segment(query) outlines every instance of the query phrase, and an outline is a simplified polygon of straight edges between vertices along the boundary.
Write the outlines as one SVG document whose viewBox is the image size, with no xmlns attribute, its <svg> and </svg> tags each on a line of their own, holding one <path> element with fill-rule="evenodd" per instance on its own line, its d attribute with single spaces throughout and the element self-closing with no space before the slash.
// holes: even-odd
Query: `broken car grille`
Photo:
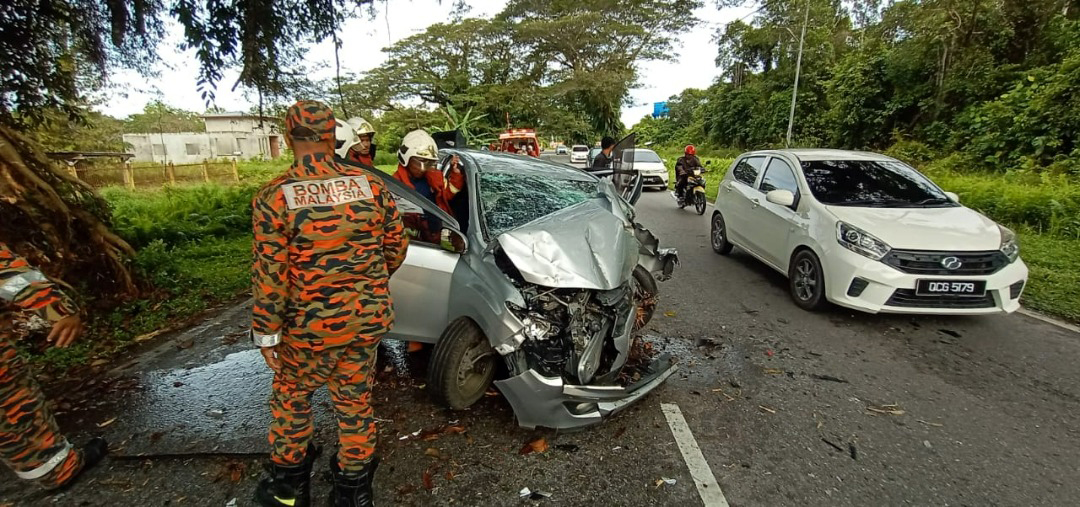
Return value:
<svg viewBox="0 0 1080 507">
<path fill-rule="evenodd" d="M 921 275 L 941 275 L 982 276 L 994 274 L 1009 264 L 1008 257 L 999 251 L 979 252 L 946 252 L 903 250 L 891 250 L 881 261 L 905 273 Z M 953 269 L 946 268 L 943 262 L 951 257 L 956 258 L 960 263 L 960 267 Z"/>
<path fill-rule="evenodd" d="M 987 291 L 983 296 L 930 295 L 917 295 L 915 289 L 897 289 L 885 304 L 887 306 L 910 308 L 960 309 L 979 309 L 995 307 L 995 301 L 991 291 Z"/>
</svg>

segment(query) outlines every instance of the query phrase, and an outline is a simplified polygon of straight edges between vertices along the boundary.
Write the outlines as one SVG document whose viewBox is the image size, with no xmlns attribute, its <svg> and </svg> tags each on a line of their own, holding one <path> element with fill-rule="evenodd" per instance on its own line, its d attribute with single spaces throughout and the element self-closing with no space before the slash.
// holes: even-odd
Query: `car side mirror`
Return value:
<svg viewBox="0 0 1080 507">
<path fill-rule="evenodd" d="M 461 255 L 467 251 L 467 241 L 462 234 L 454 230 L 447 228 L 442 229 L 440 245 L 444 250 Z"/>
<path fill-rule="evenodd" d="M 960 199 L 959 195 L 953 192 L 945 192 L 945 194 L 952 202 L 960 204 Z"/>
<path fill-rule="evenodd" d="M 766 194 L 766 200 L 771 203 L 789 208 L 793 206 L 795 202 L 795 196 L 790 190 L 777 189 L 779 190 L 772 190 Z"/>
</svg>

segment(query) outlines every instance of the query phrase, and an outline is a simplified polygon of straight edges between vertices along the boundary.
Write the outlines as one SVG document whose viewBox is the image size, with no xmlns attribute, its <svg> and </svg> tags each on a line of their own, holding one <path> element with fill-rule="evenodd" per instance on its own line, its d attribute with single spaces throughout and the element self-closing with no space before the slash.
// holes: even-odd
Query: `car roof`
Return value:
<svg viewBox="0 0 1080 507">
<path fill-rule="evenodd" d="M 743 154 L 745 156 L 786 154 L 795 158 L 800 161 L 854 160 L 869 161 L 891 161 L 896 159 L 880 154 L 871 152 L 861 151 L 830 149 L 784 149 L 780 150 L 763 150 L 750 152 Z"/>
</svg>

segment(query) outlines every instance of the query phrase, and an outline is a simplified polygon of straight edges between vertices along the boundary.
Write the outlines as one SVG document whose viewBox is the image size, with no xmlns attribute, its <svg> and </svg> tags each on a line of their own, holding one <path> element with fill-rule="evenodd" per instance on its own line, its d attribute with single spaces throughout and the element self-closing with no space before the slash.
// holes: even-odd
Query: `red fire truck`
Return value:
<svg viewBox="0 0 1080 507">
<path fill-rule="evenodd" d="M 530 128 L 510 128 L 499 135 L 499 144 L 496 150 L 500 151 L 536 157 L 539 157 L 541 150 L 535 130 Z"/>
</svg>

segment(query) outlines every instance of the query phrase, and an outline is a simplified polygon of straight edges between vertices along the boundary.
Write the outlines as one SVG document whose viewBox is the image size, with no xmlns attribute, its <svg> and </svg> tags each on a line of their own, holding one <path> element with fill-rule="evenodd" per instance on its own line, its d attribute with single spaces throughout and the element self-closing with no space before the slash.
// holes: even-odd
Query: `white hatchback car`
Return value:
<svg viewBox="0 0 1080 507">
<path fill-rule="evenodd" d="M 632 163 L 634 170 L 638 171 L 643 179 L 643 188 L 667 189 L 669 177 L 668 170 L 660 156 L 651 150 L 638 148 L 639 149 L 625 150 L 622 153 L 622 158 L 624 163 Z"/>
<path fill-rule="evenodd" d="M 828 302 L 871 313 L 978 314 L 1017 311 L 1029 270 L 1020 259 L 1016 234 L 975 211 L 960 205 L 958 195 L 944 191 L 917 170 L 893 158 L 873 153 L 832 150 L 782 150 L 750 152 L 737 158 L 721 183 L 712 218 L 711 244 L 716 253 L 728 254 L 734 244 L 788 277 L 791 297 L 798 306 L 810 310 L 823 308 Z"/>
<path fill-rule="evenodd" d="M 589 150 L 588 146 L 582 145 L 575 145 L 571 148 L 570 155 L 570 161 L 573 165 L 573 163 L 586 163 Z"/>
</svg>

